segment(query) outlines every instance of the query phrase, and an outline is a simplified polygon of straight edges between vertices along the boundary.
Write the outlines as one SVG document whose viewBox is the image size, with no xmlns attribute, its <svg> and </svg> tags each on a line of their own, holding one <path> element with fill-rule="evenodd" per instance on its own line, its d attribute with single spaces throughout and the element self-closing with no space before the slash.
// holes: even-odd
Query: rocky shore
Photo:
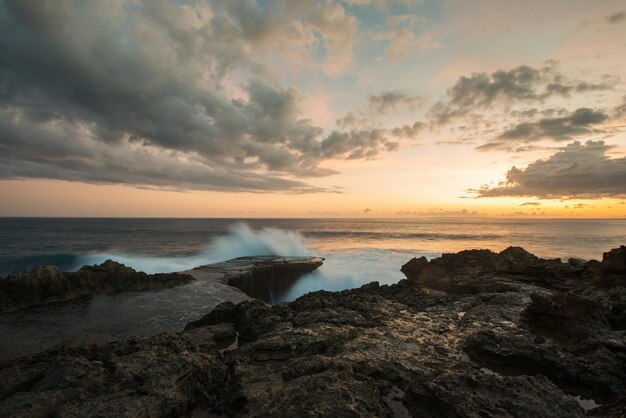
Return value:
<svg viewBox="0 0 626 418">
<path fill-rule="evenodd" d="M 168 287 L 190 282 L 195 279 L 189 275 L 176 273 L 160 274 L 147 274 L 143 272 L 138 272 L 112 260 L 108 260 L 102 264 L 93 266 L 85 266 L 75 272 L 61 272 L 57 266 L 36 267 L 31 270 L 18 271 L 0 280 L 0 313 L 22 308 L 56 302 L 66 301 L 99 294 L 124 291 L 135 291 Z"/>
<path fill-rule="evenodd" d="M 523 417 L 622 417 L 626 408 L 626 246 L 605 253 L 602 261 L 542 260 L 520 248 L 509 248 L 497 254 L 483 249 L 444 255 L 431 261 L 421 258 L 411 260 L 401 268 L 407 278 L 394 285 L 380 286 L 376 283 L 341 292 L 313 292 L 292 302 L 270 306 L 258 300 L 222 304 L 206 315 L 188 324 L 183 332 L 108 341 L 77 340 L 36 355 L 0 363 L 0 416 L 59 417 L 98 416 L 158 417 L 181 416 L 280 416 L 481 417 L 500 416 Z"/>
</svg>

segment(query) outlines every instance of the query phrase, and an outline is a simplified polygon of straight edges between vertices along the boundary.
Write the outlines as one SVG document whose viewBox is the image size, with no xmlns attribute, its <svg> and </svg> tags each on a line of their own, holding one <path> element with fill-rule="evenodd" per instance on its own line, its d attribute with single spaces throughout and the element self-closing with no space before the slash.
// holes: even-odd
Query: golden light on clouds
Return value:
<svg viewBox="0 0 626 418">
<path fill-rule="evenodd" d="M 36 2 L 8 0 L 0 4 L 2 20 L 0 90 L 0 216 L 331 217 L 496 216 L 564 217 L 626 217 L 626 56 L 622 53 L 626 36 L 623 2 L 610 0 L 594 2 L 556 0 L 544 2 L 489 1 L 485 8 L 463 2 L 279 1 L 253 7 L 208 0 L 115 2 L 110 4 L 72 0 L 41 8 Z"/>
</svg>

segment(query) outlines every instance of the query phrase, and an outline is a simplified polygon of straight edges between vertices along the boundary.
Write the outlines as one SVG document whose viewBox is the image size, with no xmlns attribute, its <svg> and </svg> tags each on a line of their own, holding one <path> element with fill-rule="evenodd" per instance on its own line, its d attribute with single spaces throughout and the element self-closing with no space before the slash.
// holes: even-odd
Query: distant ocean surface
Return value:
<svg viewBox="0 0 626 418">
<path fill-rule="evenodd" d="M 486 248 L 499 251 L 509 246 L 521 246 L 539 256 L 549 258 L 601 259 L 603 252 L 626 243 L 626 219 L 504 219 L 496 218 L 368 219 L 237 219 L 0 218 L 0 278 L 18 269 L 32 268 L 37 265 L 57 265 L 64 270 L 75 270 L 87 264 L 98 264 L 110 258 L 148 273 L 179 271 L 240 256 L 273 254 L 282 255 L 318 255 L 326 258 L 324 265 L 316 272 L 301 279 L 284 299 L 291 300 L 312 290 L 338 290 L 355 287 L 373 281 L 388 285 L 403 278 L 399 268 L 412 257 L 424 255 L 428 258 L 465 249 Z M 176 288 L 155 291 L 109 295 L 0 315 L 0 332 L 4 337 L 0 343 L 0 358 L 14 355 L 28 344 L 46 346 L 68 337 L 87 333 L 123 336 L 180 330 L 185 323 L 207 313 L 210 309 L 198 288 L 180 286 Z"/>
<path fill-rule="evenodd" d="M 36 265 L 56 264 L 65 269 L 79 269 L 82 265 L 102 262 L 107 258 L 113 258 L 148 272 L 174 271 L 238 256 L 278 253 L 282 255 L 325 254 L 339 255 L 371 250 L 371 256 L 383 264 L 392 253 L 399 252 L 408 255 L 433 255 L 473 248 L 486 248 L 498 251 L 511 245 L 521 246 L 542 257 L 600 258 L 603 251 L 624 243 L 626 236 L 626 219 L 505 219 L 483 218 L 377 219 L 154 219 L 129 218 L 0 218 L 0 277 L 18 269 L 30 268 Z"/>
</svg>

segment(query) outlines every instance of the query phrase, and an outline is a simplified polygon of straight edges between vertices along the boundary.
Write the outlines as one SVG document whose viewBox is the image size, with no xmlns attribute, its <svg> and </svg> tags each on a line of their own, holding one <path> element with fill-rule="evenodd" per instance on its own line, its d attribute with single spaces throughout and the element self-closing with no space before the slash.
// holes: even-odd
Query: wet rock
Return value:
<svg viewBox="0 0 626 418">
<path fill-rule="evenodd" d="M 5 312 L 25 307 L 75 299 L 96 294 L 125 291 L 134 291 L 175 286 L 195 280 L 190 275 L 176 273 L 160 274 L 148 274 L 132 269 L 110 259 L 99 265 L 85 266 L 76 272 L 61 272 L 56 266 L 38 267 L 28 271 L 18 271 L 0 280 L 0 312 Z"/>
<path fill-rule="evenodd" d="M 52 350 L 17 363 L 0 363 L 0 380 L 2 388 L 0 416 L 50 417 L 91 416 L 129 417 L 142 416 L 186 416 L 197 406 L 216 412 L 221 412 L 218 397 L 227 378 L 228 368 L 213 356 L 202 352 L 184 338 L 171 334 L 164 334 L 155 337 L 131 339 L 102 345 Z"/>
<path fill-rule="evenodd" d="M 222 304 L 199 320 L 189 323 L 182 334 L 60 348 L 35 357 L 20 359 L 0 366 L 1 411 L 8 416 L 35 416 L 45 410 L 56 416 L 77 416 L 88 412 L 100 416 L 168 415 L 283 416 L 477 417 L 481 416 L 544 417 L 623 416 L 626 387 L 626 334 L 623 322 L 626 290 L 620 270 L 602 268 L 599 262 L 574 263 L 540 259 L 518 247 L 496 253 L 484 250 L 445 255 L 432 261 L 413 259 L 402 268 L 409 279 L 390 286 L 371 283 L 360 288 L 338 292 L 312 292 L 290 303 L 270 306 L 258 300 Z"/>
</svg>

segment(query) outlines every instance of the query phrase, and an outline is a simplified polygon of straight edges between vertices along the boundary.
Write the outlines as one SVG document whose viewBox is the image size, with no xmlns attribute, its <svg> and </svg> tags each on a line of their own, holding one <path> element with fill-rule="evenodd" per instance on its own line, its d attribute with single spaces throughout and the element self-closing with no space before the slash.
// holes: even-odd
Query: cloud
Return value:
<svg viewBox="0 0 626 418">
<path fill-rule="evenodd" d="M 536 202 L 525 202 L 519 205 L 520 206 L 540 206 L 540 203 Z"/>
<path fill-rule="evenodd" d="M 346 3 L 354 5 L 363 6 L 367 6 L 372 5 L 380 10 L 384 10 L 391 6 L 395 4 L 402 4 L 406 7 L 422 4 L 425 0 L 344 0 Z"/>
<path fill-rule="evenodd" d="M 357 22 L 338 3 L 306 1 L 269 3 L 264 11 L 246 0 L 179 2 L 160 0 L 116 0 L 109 2 L 84 2 L 77 0 L 0 1 L 0 139 L 0 178 L 48 178 L 188 189 L 297 192 L 324 191 L 305 182 L 302 178 L 330 175 L 335 172 L 321 166 L 325 160 L 336 158 L 371 158 L 381 152 L 397 149 L 397 142 L 389 141 L 381 130 L 336 131 L 328 134 L 301 115 L 301 92 L 274 82 L 271 66 L 296 62 L 335 76 L 351 65 Z"/>
<path fill-rule="evenodd" d="M 402 25 L 413 26 L 419 23 L 425 22 L 427 18 L 413 14 L 400 14 L 398 15 L 393 15 L 387 18 L 387 24 L 393 27 Z"/>
<path fill-rule="evenodd" d="M 256 192 L 273 191 L 296 193 L 328 191 L 297 181 L 267 174 L 258 176 L 251 170 L 239 170 L 226 166 L 211 166 L 196 154 L 183 153 L 125 140 L 113 146 L 92 137 L 93 133 L 81 122 L 42 127 L 23 120 L 17 125 L 6 112 L 0 118 L 0 178 L 47 178 L 97 183 L 122 183 L 137 186 L 149 186 L 170 189 L 202 190 L 206 189 L 227 191 L 231 190 Z"/>
<path fill-rule="evenodd" d="M 525 152 L 539 147 L 533 143 L 545 140 L 564 141 L 595 134 L 613 134 L 618 131 L 613 122 L 626 113 L 622 106 L 598 108 L 582 107 L 570 110 L 555 105 L 566 100 L 578 103 L 591 100 L 596 103 L 601 99 L 608 103 L 610 96 L 621 91 L 617 88 L 622 84 L 619 77 L 607 74 L 588 80 L 582 80 L 564 75 L 558 70 L 556 61 L 547 61 L 543 67 L 519 66 L 509 70 L 498 70 L 491 73 L 474 73 L 469 76 L 462 76 L 447 90 L 445 95 L 428 109 L 426 121 L 431 130 L 441 132 L 446 130 L 453 135 L 463 133 L 461 137 L 454 137 L 437 143 L 477 143 L 480 151 L 502 150 L 512 152 Z"/>
<path fill-rule="evenodd" d="M 321 157 L 326 158 L 361 159 L 371 159 L 377 156 L 382 151 L 393 151 L 397 150 L 399 146 L 398 142 L 388 140 L 386 134 L 386 130 L 380 129 L 367 129 L 365 130 L 354 130 L 347 132 L 334 131 L 321 141 L 321 145 L 319 151 Z"/>
<path fill-rule="evenodd" d="M 399 216 L 409 216 L 432 217 L 463 217 L 470 216 L 474 217 L 479 216 L 485 216 L 485 213 L 475 210 L 461 209 L 463 210 L 448 210 L 440 208 L 429 209 L 431 210 L 419 211 L 397 211 L 395 214 Z"/>
<path fill-rule="evenodd" d="M 619 119 L 620 118 L 626 117 L 626 96 L 624 96 L 622 102 L 623 100 L 623 103 L 615 108 L 615 118 Z"/>
<path fill-rule="evenodd" d="M 417 136 L 420 132 L 426 128 L 426 125 L 422 122 L 417 121 L 410 125 L 405 125 L 393 128 L 391 131 L 395 137 L 406 138 L 413 138 Z"/>
<path fill-rule="evenodd" d="M 626 196 L 626 157 L 609 159 L 606 152 L 613 147 L 601 141 L 588 141 L 583 145 L 577 141 L 568 145 L 545 160 L 538 160 L 530 164 L 524 169 L 513 167 L 507 172 L 506 180 L 495 187 L 484 186 L 472 191 L 478 197 L 500 197 L 504 196 L 531 197 L 543 199 L 621 197 Z"/>
<path fill-rule="evenodd" d="M 535 100 L 541 97 L 546 93 L 538 91 L 538 86 L 546 81 L 550 69 L 537 69 L 527 66 L 520 66 L 509 71 L 499 70 L 490 74 L 484 73 L 473 73 L 470 77 L 462 76 L 447 92 L 447 98 L 435 104 L 429 113 L 435 117 L 439 123 L 446 123 L 455 117 L 464 115 L 477 108 L 485 108 L 489 107 L 498 100 L 508 101 L 513 100 Z"/>
<path fill-rule="evenodd" d="M 401 27 L 390 31 L 382 31 L 373 35 L 373 40 L 384 41 L 388 41 L 388 45 L 386 49 L 386 53 L 389 58 L 395 61 L 401 61 L 406 57 L 414 50 L 423 50 L 437 49 L 442 45 L 435 39 L 433 33 L 425 31 L 418 34 L 412 30 L 406 27 Z"/>
<path fill-rule="evenodd" d="M 543 139 L 550 139 L 556 141 L 563 141 L 571 139 L 575 137 L 595 133 L 603 133 L 607 131 L 595 126 L 606 121 L 611 117 L 602 111 L 595 110 L 588 108 L 580 108 L 566 116 L 551 118 L 542 118 L 536 121 L 520 123 L 500 134 L 497 139 L 477 147 L 478 150 L 511 149 L 518 147 L 520 143 L 525 143 L 537 141 Z"/>
<path fill-rule="evenodd" d="M 378 95 L 371 95 L 368 100 L 369 107 L 374 113 L 383 114 L 403 108 L 412 111 L 414 111 L 424 104 L 425 100 L 422 96 L 412 96 L 404 92 L 395 90 L 397 91 L 392 91 L 384 92 Z"/>
<path fill-rule="evenodd" d="M 570 80 L 558 72 L 552 63 L 540 68 L 535 68 L 524 65 L 508 70 L 499 70 L 492 73 L 474 73 L 469 76 L 462 76 L 457 81 L 447 92 L 445 98 L 435 103 L 429 111 L 434 123 L 440 125 L 452 122 L 473 112 L 490 109 L 495 105 L 522 103 L 541 103 L 550 97 L 557 96 L 569 97 L 572 93 L 586 93 L 591 91 L 612 90 L 619 82 L 619 78 L 607 75 L 598 83 L 593 83 L 577 80 Z"/>
<path fill-rule="evenodd" d="M 397 138 L 408 139 L 416 137 L 427 126 L 422 122 L 417 121 L 412 124 L 408 124 L 387 128 L 371 128 L 379 121 L 379 117 L 395 112 L 407 111 L 414 112 L 424 105 L 425 100 L 423 97 L 411 95 L 405 92 L 396 90 L 379 93 L 378 95 L 369 95 L 367 102 L 362 109 L 348 112 L 345 116 L 336 120 L 337 127 L 343 129 L 351 129 L 361 131 L 361 135 L 367 131 L 370 135 L 374 135 L 382 138 L 385 135 L 390 135 Z M 398 144 L 390 144 L 388 143 L 383 145 L 389 150 L 396 149 Z M 365 127 L 371 127 L 366 130 Z"/>
<path fill-rule="evenodd" d="M 620 11 L 607 16 L 606 20 L 610 23 L 615 24 L 623 21 L 626 20 L 626 12 L 622 11 Z"/>
<path fill-rule="evenodd" d="M 352 110 L 342 118 L 336 119 L 336 123 L 337 127 L 344 129 L 354 127 L 367 125 L 370 119 L 358 113 L 358 111 L 356 115 Z"/>
</svg>

